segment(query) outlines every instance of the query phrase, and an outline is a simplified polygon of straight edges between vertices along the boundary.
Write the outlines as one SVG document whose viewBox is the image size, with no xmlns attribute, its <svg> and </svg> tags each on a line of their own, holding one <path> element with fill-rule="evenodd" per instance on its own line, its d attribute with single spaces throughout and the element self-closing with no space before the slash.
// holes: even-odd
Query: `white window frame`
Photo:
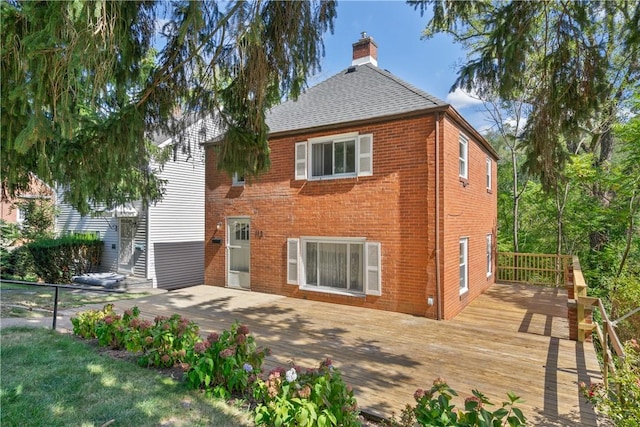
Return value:
<svg viewBox="0 0 640 427">
<path fill-rule="evenodd" d="M 15 208 L 16 214 L 16 221 L 18 224 L 22 224 L 25 220 L 26 219 L 25 212 L 21 209 L 18 207 Z"/>
<path fill-rule="evenodd" d="M 468 155 L 469 139 L 465 135 L 461 134 L 459 136 L 459 176 L 464 179 L 468 179 L 468 160 L 469 156 Z"/>
<path fill-rule="evenodd" d="M 382 278 L 381 248 L 380 243 L 368 241 L 364 238 L 329 237 L 323 236 L 304 236 L 299 239 L 287 239 L 287 284 L 298 284 L 301 290 L 353 296 L 360 296 L 371 295 L 380 296 L 382 292 L 381 276 Z M 363 287 L 362 291 L 318 286 L 306 284 L 306 244 L 310 242 L 321 243 L 358 244 L 363 246 Z M 290 266 L 296 264 L 296 269 L 297 277 L 292 277 Z"/>
<path fill-rule="evenodd" d="M 241 178 L 237 172 L 234 172 L 232 178 L 232 186 L 244 186 L 245 184 L 245 179 L 243 175 Z"/>
<path fill-rule="evenodd" d="M 490 233 L 486 235 L 486 258 L 487 266 L 486 264 L 487 273 L 487 277 L 491 277 L 493 273 L 493 255 L 492 251 L 493 247 L 492 242 L 493 240 L 492 233 Z"/>
<path fill-rule="evenodd" d="M 492 191 L 492 161 L 489 157 L 486 160 L 486 187 L 488 191 Z"/>
<path fill-rule="evenodd" d="M 306 141 L 296 143 L 294 154 L 295 159 L 294 172 L 294 176 L 296 180 L 325 180 L 347 178 L 373 175 L 373 134 L 363 134 L 361 135 L 356 132 L 347 133 L 315 138 L 311 138 Z M 317 144 L 348 142 L 355 141 L 355 148 L 354 171 L 346 173 L 332 173 L 331 175 L 313 176 L 313 146 Z M 335 171 L 335 165 L 331 166 Z"/>
<path fill-rule="evenodd" d="M 469 237 L 464 237 L 459 239 L 459 285 L 459 294 L 461 295 L 469 291 L 469 276 L 468 259 Z M 460 272 L 464 272 L 461 275 Z"/>
</svg>

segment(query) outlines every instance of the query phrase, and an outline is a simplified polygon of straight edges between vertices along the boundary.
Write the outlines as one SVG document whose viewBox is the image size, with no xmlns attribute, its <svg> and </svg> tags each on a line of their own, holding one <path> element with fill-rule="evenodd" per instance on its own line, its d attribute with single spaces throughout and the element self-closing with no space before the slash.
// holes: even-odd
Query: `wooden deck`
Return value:
<svg viewBox="0 0 640 427">
<path fill-rule="evenodd" d="M 568 341 L 566 293 L 563 289 L 497 284 L 473 302 L 452 321 L 437 321 L 415 316 L 207 286 L 199 286 L 138 299 L 116 302 L 118 312 L 135 305 L 139 307 L 144 318 L 178 313 L 199 324 L 203 334 L 226 329 L 236 320 L 249 326 L 259 345 L 270 347 L 273 353 L 266 363 L 266 370 L 278 365 L 285 366 L 292 360 L 299 365 L 311 368 L 327 357 L 331 358 L 353 388 L 362 411 L 381 417 L 398 416 L 407 403 L 413 404 L 413 393 L 418 388 L 429 388 L 436 377 L 443 377 L 460 395 L 457 405 L 476 387 L 499 406 L 511 390 L 526 401 L 520 405 L 531 425 L 560 426 L 597 426 L 597 418 L 590 405 L 579 394 L 578 383 L 601 380 L 593 344 Z"/>
</svg>

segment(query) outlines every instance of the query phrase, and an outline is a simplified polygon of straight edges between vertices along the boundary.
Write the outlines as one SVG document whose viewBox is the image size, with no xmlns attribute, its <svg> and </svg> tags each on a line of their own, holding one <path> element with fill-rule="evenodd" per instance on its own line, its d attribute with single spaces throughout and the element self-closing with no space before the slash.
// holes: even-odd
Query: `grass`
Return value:
<svg viewBox="0 0 640 427">
<path fill-rule="evenodd" d="M 185 385 L 156 371 L 142 368 L 129 361 L 116 359 L 96 352 L 91 345 L 72 336 L 57 333 L 46 329 L 26 328 L 2 328 L 0 332 L 1 344 L 0 348 L 1 374 L 2 382 L 0 386 L 0 423 L 3 427 L 20 426 L 167 426 L 249 426 L 253 424 L 241 409 L 229 406 L 226 402 L 207 398 L 201 393 L 187 389 Z"/>
<path fill-rule="evenodd" d="M 15 317 L 27 318 L 44 317 L 51 317 L 53 311 L 54 289 L 41 286 L 20 285 L 0 282 L 0 318 Z M 104 304 L 113 301 L 140 297 L 147 294 L 94 292 L 68 289 L 59 289 L 58 309 L 61 310 L 83 306 L 89 304 Z"/>
</svg>

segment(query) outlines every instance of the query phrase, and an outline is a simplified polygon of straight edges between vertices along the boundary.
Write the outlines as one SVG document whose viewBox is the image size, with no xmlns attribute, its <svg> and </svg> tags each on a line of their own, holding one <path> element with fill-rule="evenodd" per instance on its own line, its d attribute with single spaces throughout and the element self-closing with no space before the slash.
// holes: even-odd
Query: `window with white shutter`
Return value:
<svg viewBox="0 0 640 427">
<path fill-rule="evenodd" d="M 295 180 L 307 180 L 307 142 L 300 142 L 295 144 Z"/>
<path fill-rule="evenodd" d="M 369 176 L 373 174 L 372 168 L 373 164 L 373 134 L 367 134 L 365 135 L 360 135 L 358 139 L 359 139 L 358 156 L 358 176 Z"/>
<path fill-rule="evenodd" d="M 376 242 L 366 242 L 366 293 L 370 295 L 381 295 L 381 270 L 380 266 L 381 264 L 380 243 Z"/>
<path fill-rule="evenodd" d="M 298 263 L 299 243 L 298 239 L 289 238 L 287 241 L 287 284 L 298 284 L 298 279 L 299 275 L 298 270 Z"/>
</svg>

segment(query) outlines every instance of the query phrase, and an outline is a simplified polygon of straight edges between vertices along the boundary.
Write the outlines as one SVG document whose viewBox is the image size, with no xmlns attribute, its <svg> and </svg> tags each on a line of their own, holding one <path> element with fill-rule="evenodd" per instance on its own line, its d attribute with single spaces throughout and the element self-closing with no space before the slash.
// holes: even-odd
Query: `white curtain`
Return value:
<svg viewBox="0 0 640 427">
<path fill-rule="evenodd" d="M 364 270 L 363 261 L 363 244 L 327 243 L 307 242 L 306 247 L 306 284 L 319 286 L 362 291 Z"/>
</svg>

